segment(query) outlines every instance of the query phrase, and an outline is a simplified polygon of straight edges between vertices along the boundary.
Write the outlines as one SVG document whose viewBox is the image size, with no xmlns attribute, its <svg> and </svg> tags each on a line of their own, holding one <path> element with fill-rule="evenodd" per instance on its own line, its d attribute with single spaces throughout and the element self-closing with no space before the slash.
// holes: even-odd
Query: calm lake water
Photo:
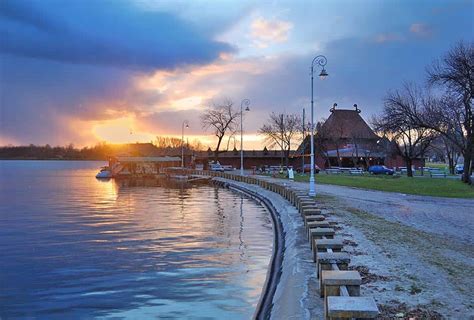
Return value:
<svg viewBox="0 0 474 320">
<path fill-rule="evenodd" d="M 251 319 L 259 299 L 272 251 L 273 234 L 269 212 L 257 202 L 227 190 L 207 185 L 188 187 L 167 187 L 147 184 L 96 180 L 94 176 L 103 162 L 45 161 L 0 161 L 0 318 L 70 319 L 115 318 L 146 319 L 150 318 L 237 319 Z"/>
</svg>

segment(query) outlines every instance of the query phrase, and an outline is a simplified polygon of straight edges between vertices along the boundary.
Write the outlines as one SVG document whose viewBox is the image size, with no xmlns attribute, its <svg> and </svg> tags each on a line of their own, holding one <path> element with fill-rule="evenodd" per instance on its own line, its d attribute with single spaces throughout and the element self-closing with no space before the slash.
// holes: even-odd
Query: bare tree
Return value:
<svg viewBox="0 0 474 320">
<path fill-rule="evenodd" d="M 458 146 L 448 139 L 443 135 L 441 135 L 435 139 L 431 145 L 428 151 L 431 155 L 444 162 L 447 161 L 450 174 L 455 174 L 455 166 L 460 155 L 460 150 Z"/>
<path fill-rule="evenodd" d="M 156 141 L 155 139 L 154 144 L 157 148 L 162 149 L 176 149 L 181 148 L 182 141 L 179 138 L 162 136 L 156 136 Z"/>
<path fill-rule="evenodd" d="M 206 150 L 206 148 L 202 142 L 198 139 L 193 139 L 190 145 L 191 149 L 197 151 L 202 151 Z"/>
<path fill-rule="evenodd" d="M 315 125 L 316 130 L 314 134 L 315 150 L 315 154 L 319 154 L 324 160 L 327 167 L 331 166 L 328 153 L 329 149 L 328 143 L 330 139 L 329 138 L 329 133 L 328 131 L 323 129 L 323 125 L 326 121 L 328 119 L 322 118 L 321 121 L 317 122 L 316 127 Z"/>
<path fill-rule="evenodd" d="M 340 150 L 343 149 L 346 144 L 345 142 L 344 135 L 345 127 L 344 129 L 344 124 L 341 122 L 339 122 L 330 127 L 330 132 L 329 129 L 323 130 L 325 129 L 321 128 L 321 131 L 327 131 L 325 132 L 321 132 L 325 137 L 326 135 L 327 143 L 328 143 L 330 147 L 335 148 L 336 152 L 337 161 L 338 167 L 342 167 L 342 158 L 340 154 Z"/>
<path fill-rule="evenodd" d="M 206 130 L 211 129 L 217 138 L 217 144 L 214 153 L 214 160 L 217 161 L 220 152 L 220 147 L 223 139 L 226 134 L 230 134 L 231 137 L 238 131 L 238 120 L 241 116 L 240 111 L 234 110 L 233 103 L 230 99 L 226 99 L 221 103 L 214 103 L 207 108 L 200 117 L 202 126 Z"/>
<path fill-rule="evenodd" d="M 372 122 L 376 131 L 382 132 L 392 140 L 398 153 L 405 161 L 407 169 L 407 176 L 413 177 L 412 166 L 413 160 L 424 156 L 426 150 L 435 137 L 434 130 L 417 125 L 412 119 L 412 115 L 420 114 L 423 99 L 420 91 L 416 86 L 412 85 L 406 84 L 402 91 L 389 92 L 385 100 L 382 115 L 373 119 Z"/>
<path fill-rule="evenodd" d="M 267 122 L 259 129 L 259 133 L 265 136 L 265 142 L 268 143 L 271 148 L 277 146 L 281 149 L 285 156 L 285 165 L 288 166 L 289 162 L 289 157 L 292 144 L 300 131 L 301 119 L 299 115 L 295 114 L 287 114 L 289 115 L 281 114 L 271 113 Z"/>
<path fill-rule="evenodd" d="M 453 136 L 452 131 L 448 130 L 443 126 L 439 128 L 437 126 L 441 122 L 435 116 L 421 121 L 423 125 L 439 132 L 454 143 L 460 147 L 464 158 L 464 167 L 463 182 L 470 182 L 470 176 L 472 173 L 472 164 L 474 149 L 474 121 L 472 108 L 474 91 L 474 41 L 467 44 L 460 42 L 448 52 L 441 61 L 435 61 L 431 67 L 427 69 L 428 75 L 428 82 L 432 85 L 437 85 L 445 88 L 450 98 L 454 100 L 448 104 L 444 104 L 445 108 L 439 109 L 439 103 L 434 104 L 436 116 L 444 120 L 449 119 L 453 114 L 456 118 L 456 122 L 462 124 L 462 134 L 457 133 Z M 461 144 L 458 140 L 461 136 L 464 141 Z"/>
</svg>

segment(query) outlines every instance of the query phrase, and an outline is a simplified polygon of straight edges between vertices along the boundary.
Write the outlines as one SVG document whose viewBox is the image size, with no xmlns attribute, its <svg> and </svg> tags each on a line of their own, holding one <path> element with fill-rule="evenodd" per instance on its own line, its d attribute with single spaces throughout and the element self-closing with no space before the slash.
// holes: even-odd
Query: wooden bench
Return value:
<svg viewBox="0 0 474 320">
<path fill-rule="evenodd" d="M 309 234 L 309 238 L 311 249 L 313 249 L 314 238 L 315 239 L 322 239 L 323 237 L 328 238 L 334 238 L 334 236 L 335 232 L 333 228 L 310 228 L 308 232 Z"/>
<path fill-rule="evenodd" d="M 310 229 L 323 228 L 329 228 L 330 226 L 329 222 L 327 221 L 310 221 L 312 222 L 308 222 L 306 226 L 306 230 L 308 234 L 308 239 L 310 239 L 309 231 Z"/>
<path fill-rule="evenodd" d="M 325 216 L 324 215 L 316 214 L 307 214 L 309 215 L 304 215 L 304 218 L 303 216 L 305 227 L 309 222 L 318 221 L 323 221 L 325 220 Z"/>
<path fill-rule="evenodd" d="M 307 206 L 301 207 L 300 211 L 299 211 L 303 218 L 306 216 L 311 215 L 321 215 L 321 211 L 317 206 L 313 205 L 309 206 Z"/>
<path fill-rule="evenodd" d="M 431 178 L 438 177 L 442 177 L 446 178 L 446 173 L 442 172 L 430 172 L 430 176 Z"/>
<path fill-rule="evenodd" d="M 346 252 L 333 252 L 332 251 L 318 253 L 317 258 L 317 269 L 318 273 L 317 275 L 319 279 L 320 283 L 320 289 L 324 288 L 323 287 L 321 276 L 323 270 L 332 270 L 333 266 L 338 268 L 333 269 L 339 270 L 347 270 L 350 262 L 350 255 Z M 324 291 L 320 290 L 321 297 L 325 296 L 324 295 Z"/>
<path fill-rule="evenodd" d="M 343 239 L 339 238 L 327 239 L 328 238 L 323 238 L 321 239 L 314 239 L 313 248 L 313 262 L 317 262 L 317 256 L 318 252 L 327 252 L 332 249 L 332 252 L 341 252 L 343 248 Z"/>
<path fill-rule="evenodd" d="M 315 204 L 315 203 L 314 199 L 312 199 L 304 197 L 300 197 L 297 202 L 297 209 L 301 210 L 301 207 L 306 206 L 314 206 Z"/>
<path fill-rule="evenodd" d="M 340 266 L 346 267 L 337 263 L 337 260 L 328 259 L 328 262 L 332 262 L 330 265 L 330 270 L 322 270 L 320 277 L 320 295 L 324 297 L 324 318 L 327 320 L 350 319 L 356 318 L 359 319 L 372 319 L 378 317 L 379 311 L 376 302 L 372 297 L 360 297 L 360 286 L 362 282 L 360 275 L 357 271 L 353 271 L 341 270 Z M 328 254 L 334 253 L 332 249 L 328 248 Z M 321 263 L 323 258 L 318 259 Z"/>
<path fill-rule="evenodd" d="M 323 286 L 324 294 L 324 312 L 326 319 L 328 316 L 328 297 L 335 296 L 360 296 L 360 288 L 362 281 L 362 279 L 358 271 L 324 270 L 321 277 Z"/>
</svg>

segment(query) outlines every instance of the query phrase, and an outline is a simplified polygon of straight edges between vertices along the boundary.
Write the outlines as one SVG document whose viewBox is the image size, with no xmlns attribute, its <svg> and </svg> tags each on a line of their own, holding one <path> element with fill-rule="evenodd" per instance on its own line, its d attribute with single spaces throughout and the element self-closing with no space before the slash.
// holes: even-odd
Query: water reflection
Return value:
<svg viewBox="0 0 474 320">
<path fill-rule="evenodd" d="M 93 175 L 101 163 L 81 162 L 0 162 L 0 250 L 3 254 L 0 269 L 0 318 L 31 317 L 53 319 L 103 317 L 145 318 L 158 316 L 171 318 L 196 317 L 219 317 L 246 319 L 252 315 L 260 294 L 272 249 L 272 237 L 271 222 L 265 209 L 255 202 L 232 192 L 206 185 L 196 186 L 153 179 L 141 180 L 97 181 Z"/>
</svg>

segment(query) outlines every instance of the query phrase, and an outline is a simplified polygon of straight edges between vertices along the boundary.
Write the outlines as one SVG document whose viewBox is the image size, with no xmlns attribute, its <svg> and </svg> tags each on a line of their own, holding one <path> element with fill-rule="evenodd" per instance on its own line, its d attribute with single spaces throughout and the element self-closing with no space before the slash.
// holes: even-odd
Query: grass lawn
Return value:
<svg viewBox="0 0 474 320">
<path fill-rule="evenodd" d="M 427 167 L 433 168 L 437 168 L 441 170 L 445 170 L 447 172 L 449 171 L 448 166 L 447 164 L 441 163 L 432 163 L 428 162 L 424 165 Z"/>
<path fill-rule="evenodd" d="M 458 198 L 474 198 L 474 187 L 468 185 L 463 183 L 458 179 L 434 178 L 410 178 L 403 176 L 375 176 L 371 175 L 363 176 L 335 175 L 330 175 L 323 173 L 316 174 L 316 183 L 329 184 L 354 187 L 383 191 L 432 196 Z M 295 175 L 295 181 L 308 181 L 309 177 L 308 175 L 305 176 Z"/>
</svg>

